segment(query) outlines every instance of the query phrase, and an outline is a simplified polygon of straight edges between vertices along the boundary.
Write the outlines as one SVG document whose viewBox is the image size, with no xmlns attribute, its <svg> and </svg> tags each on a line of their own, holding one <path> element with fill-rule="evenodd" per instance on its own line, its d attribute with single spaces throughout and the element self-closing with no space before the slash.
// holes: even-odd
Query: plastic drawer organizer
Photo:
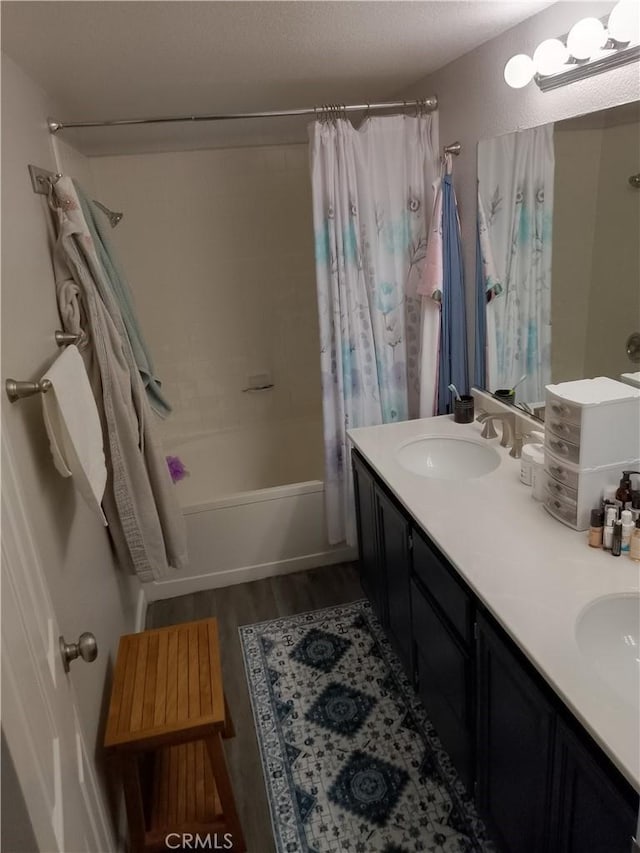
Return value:
<svg viewBox="0 0 640 853">
<path fill-rule="evenodd" d="M 599 504 L 605 486 L 617 485 L 624 469 L 637 469 L 640 464 L 640 390 L 613 379 L 600 377 L 546 386 L 545 456 L 546 497 L 544 503 L 546 509 L 562 522 L 578 530 L 586 530 L 589 526 L 591 509 Z"/>
</svg>

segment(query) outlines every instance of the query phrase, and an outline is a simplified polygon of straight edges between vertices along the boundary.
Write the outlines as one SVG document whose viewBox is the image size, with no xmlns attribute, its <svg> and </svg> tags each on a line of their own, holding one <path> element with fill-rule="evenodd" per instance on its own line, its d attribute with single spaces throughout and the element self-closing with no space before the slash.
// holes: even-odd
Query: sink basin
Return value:
<svg viewBox="0 0 640 853">
<path fill-rule="evenodd" d="M 488 474 L 500 465 L 500 456 L 493 448 L 475 441 L 461 438 L 445 437 L 422 437 L 401 445 L 396 452 L 397 461 L 407 470 L 418 475 L 437 479 L 456 480 L 472 479 Z"/>
<path fill-rule="evenodd" d="M 578 618 L 576 625 L 576 639 L 582 655 L 591 663 L 601 679 L 622 698 L 636 708 L 640 705 L 640 595 L 632 593 L 599 598 L 589 605 Z"/>
</svg>

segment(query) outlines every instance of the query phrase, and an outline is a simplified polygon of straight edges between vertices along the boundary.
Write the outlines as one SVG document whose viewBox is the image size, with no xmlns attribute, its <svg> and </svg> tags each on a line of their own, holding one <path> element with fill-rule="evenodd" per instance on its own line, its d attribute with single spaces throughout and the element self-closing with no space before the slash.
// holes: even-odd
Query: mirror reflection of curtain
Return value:
<svg viewBox="0 0 640 853">
<path fill-rule="evenodd" d="M 325 458 L 325 501 L 330 543 L 355 542 L 351 471 L 346 434 L 347 429 L 404 420 L 417 416 L 420 385 L 420 301 L 416 288 L 426 251 L 427 230 L 433 203 L 433 185 L 438 169 L 437 115 L 372 117 L 357 130 L 345 119 L 317 122 L 310 126 L 311 169 L 321 356 Z M 434 357 L 431 367 L 435 375 L 437 365 Z"/>
<path fill-rule="evenodd" d="M 487 386 L 490 391 L 511 387 L 524 373 L 527 377 L 518 390 L 519 398 L 530 401 L 543 401 L 545 387 L 551 380 L 550 360 L 551 350 L 551 266 L 554 169 L 553 124 L 479 142 L 478 150 L 479 238 L 483 264 L 483 289 L 492 297 L 486 306 L 487 366 Z"/>
</svg>

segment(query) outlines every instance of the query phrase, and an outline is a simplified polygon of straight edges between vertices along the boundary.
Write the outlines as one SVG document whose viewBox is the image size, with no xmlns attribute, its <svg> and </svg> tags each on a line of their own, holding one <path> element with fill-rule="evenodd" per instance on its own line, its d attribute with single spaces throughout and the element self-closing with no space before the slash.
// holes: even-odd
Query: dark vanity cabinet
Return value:
<svg viewBox="0 0 640 853">
<path fill-rule="evenodd" d="M 477 732 L 478 772 L 477 799 L 479 809 L 489 825 L 495 839 L 503 849 L 520 853 L 541 853 L 546 850 L 545 840 L 548 836 L 550 783 L 552 764 L 552 737 L 555 712 L 510 649 L 483 616 L 478 614 L 477 646 L 478 719 Z"/>
<path fill-rule="evenodd" d="M 473 603 L 470 596 L 453 575 L 444 560 L 421 533 L 413 532 L 413 574 L 411 584 L 411 597 L 417 690 L 444 747 L 468 790 L 473 791 L 474 771 Z"/>
<path fill-rule="evenodd" d="M 639 797 L 473 593 L 454 568 L 356 451 L 352 452 L 362 586 L 411 679 L 444 746 L 488 826 L 498 849 L 508 853 L 629 853 L 637 819 Z"/>
<path fill-rule="evenodd" d="M 411 629 L 410 569 L 411 564 L 410 551 L 411 542 L 409 521 L 406 515 L 375 481 L 373 474 L 358 456 L 354 456 L 353 464 L 358 538 L 361 556 L 360 565 L 360 575 L 362 586 L 411 680 L 413 681 L 413 647 Z"/>
<path fill-rule="evenodd" d="M 378 527 L 379 557 L 386 582 L 386 594 L 387 634 L 401 661 L 408 676 L 413 682 L 413 647 L 411 625 L 410 571 L 411 563 L 410 546 L 411 548 L 410 525 L 405 514 L 376 485 L 375 493 Z"/>
<path fill-rule="evenodd" d="M 387 622 L 386 585 L 384 564 L 380 559 L 379 551 L 375 480 L 373 475 L 359 456 L 354 453 L 352 459 L 358 543 L 360 556 L 359 563 L 360 583 L 381 624 L 386 627 Z"/>
<path fill-rule="evenodd" d="M 629 832 L 636 825 L 638 803 L 631 790 L 625 793 L 614 783 L 611 769 L 594 752 L 590 744 L 585 744 L 576 729 L 559 720 L 556 728 L 554 762 L 554 778 L 551 807 L 553 833 L 549 850 L 558 853 L 618 853 L 630 853 Z"/>
</svg>

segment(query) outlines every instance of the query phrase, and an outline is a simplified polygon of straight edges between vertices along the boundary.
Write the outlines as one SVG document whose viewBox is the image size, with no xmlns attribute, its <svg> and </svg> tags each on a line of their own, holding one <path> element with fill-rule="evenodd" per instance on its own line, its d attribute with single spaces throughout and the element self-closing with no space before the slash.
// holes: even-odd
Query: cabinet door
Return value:
<svg viewBox="0 0 640 853">
<path fill-rule="evenodd" d="M 377 508 L 373 475 L 369 471 L 357 454 L 353 452 L 352 461 L 358 542 L 359 548 L 359 564 L 360 582 L 367 597 L 370 601 L 379 620 L 384 624 L 386 623 L 386 610 L 385 606 L 386 592 L 384 581 L 384 566 L 379 558 L 377 526 Z"/>
<path fill-rule="evenodd" d="M 407 516 L 376 486 L 376 499 L 378 511 L 378 526 L 380 557 L 386 576 L 387 606 L 387 631 L 409 677 L 413 680 L 410 581 L 410 572 L 411 560 L 409 546 L 410 527 Z"/>
<path fill-rule="evenodd" d="M 418 692 L 437 733 L 460 777 L 469 792 L 473 791 L 474 770 L 473 761 L 473 716 L 472 661 L 469 655 L 435 605 L 414 581 L 411 585 L 411 595 L 413 618 Z"/>
<path fill-rule="evenodd" d="M 613 767 L 605 769 L 587 748 L 563 722 L 559 720 L 556 737 L 552 810 L 553 833 L 550 848 L 554 853 L 626 853 L 631 850 L 631 839 L 634 834 L 638 803 L 638 798 Z"/>
<path fill-rule="evenodd" d="M 525 670 L 520 659 L 516 657 L 486 619 L 479 614 L 477 652 L 477 800 L 479 808 L 501 848 L 510 853 L 542 853 L 548 849 L 548 811 L 552 752 L 553 710 L 540 690 Z"/>
</svg>

